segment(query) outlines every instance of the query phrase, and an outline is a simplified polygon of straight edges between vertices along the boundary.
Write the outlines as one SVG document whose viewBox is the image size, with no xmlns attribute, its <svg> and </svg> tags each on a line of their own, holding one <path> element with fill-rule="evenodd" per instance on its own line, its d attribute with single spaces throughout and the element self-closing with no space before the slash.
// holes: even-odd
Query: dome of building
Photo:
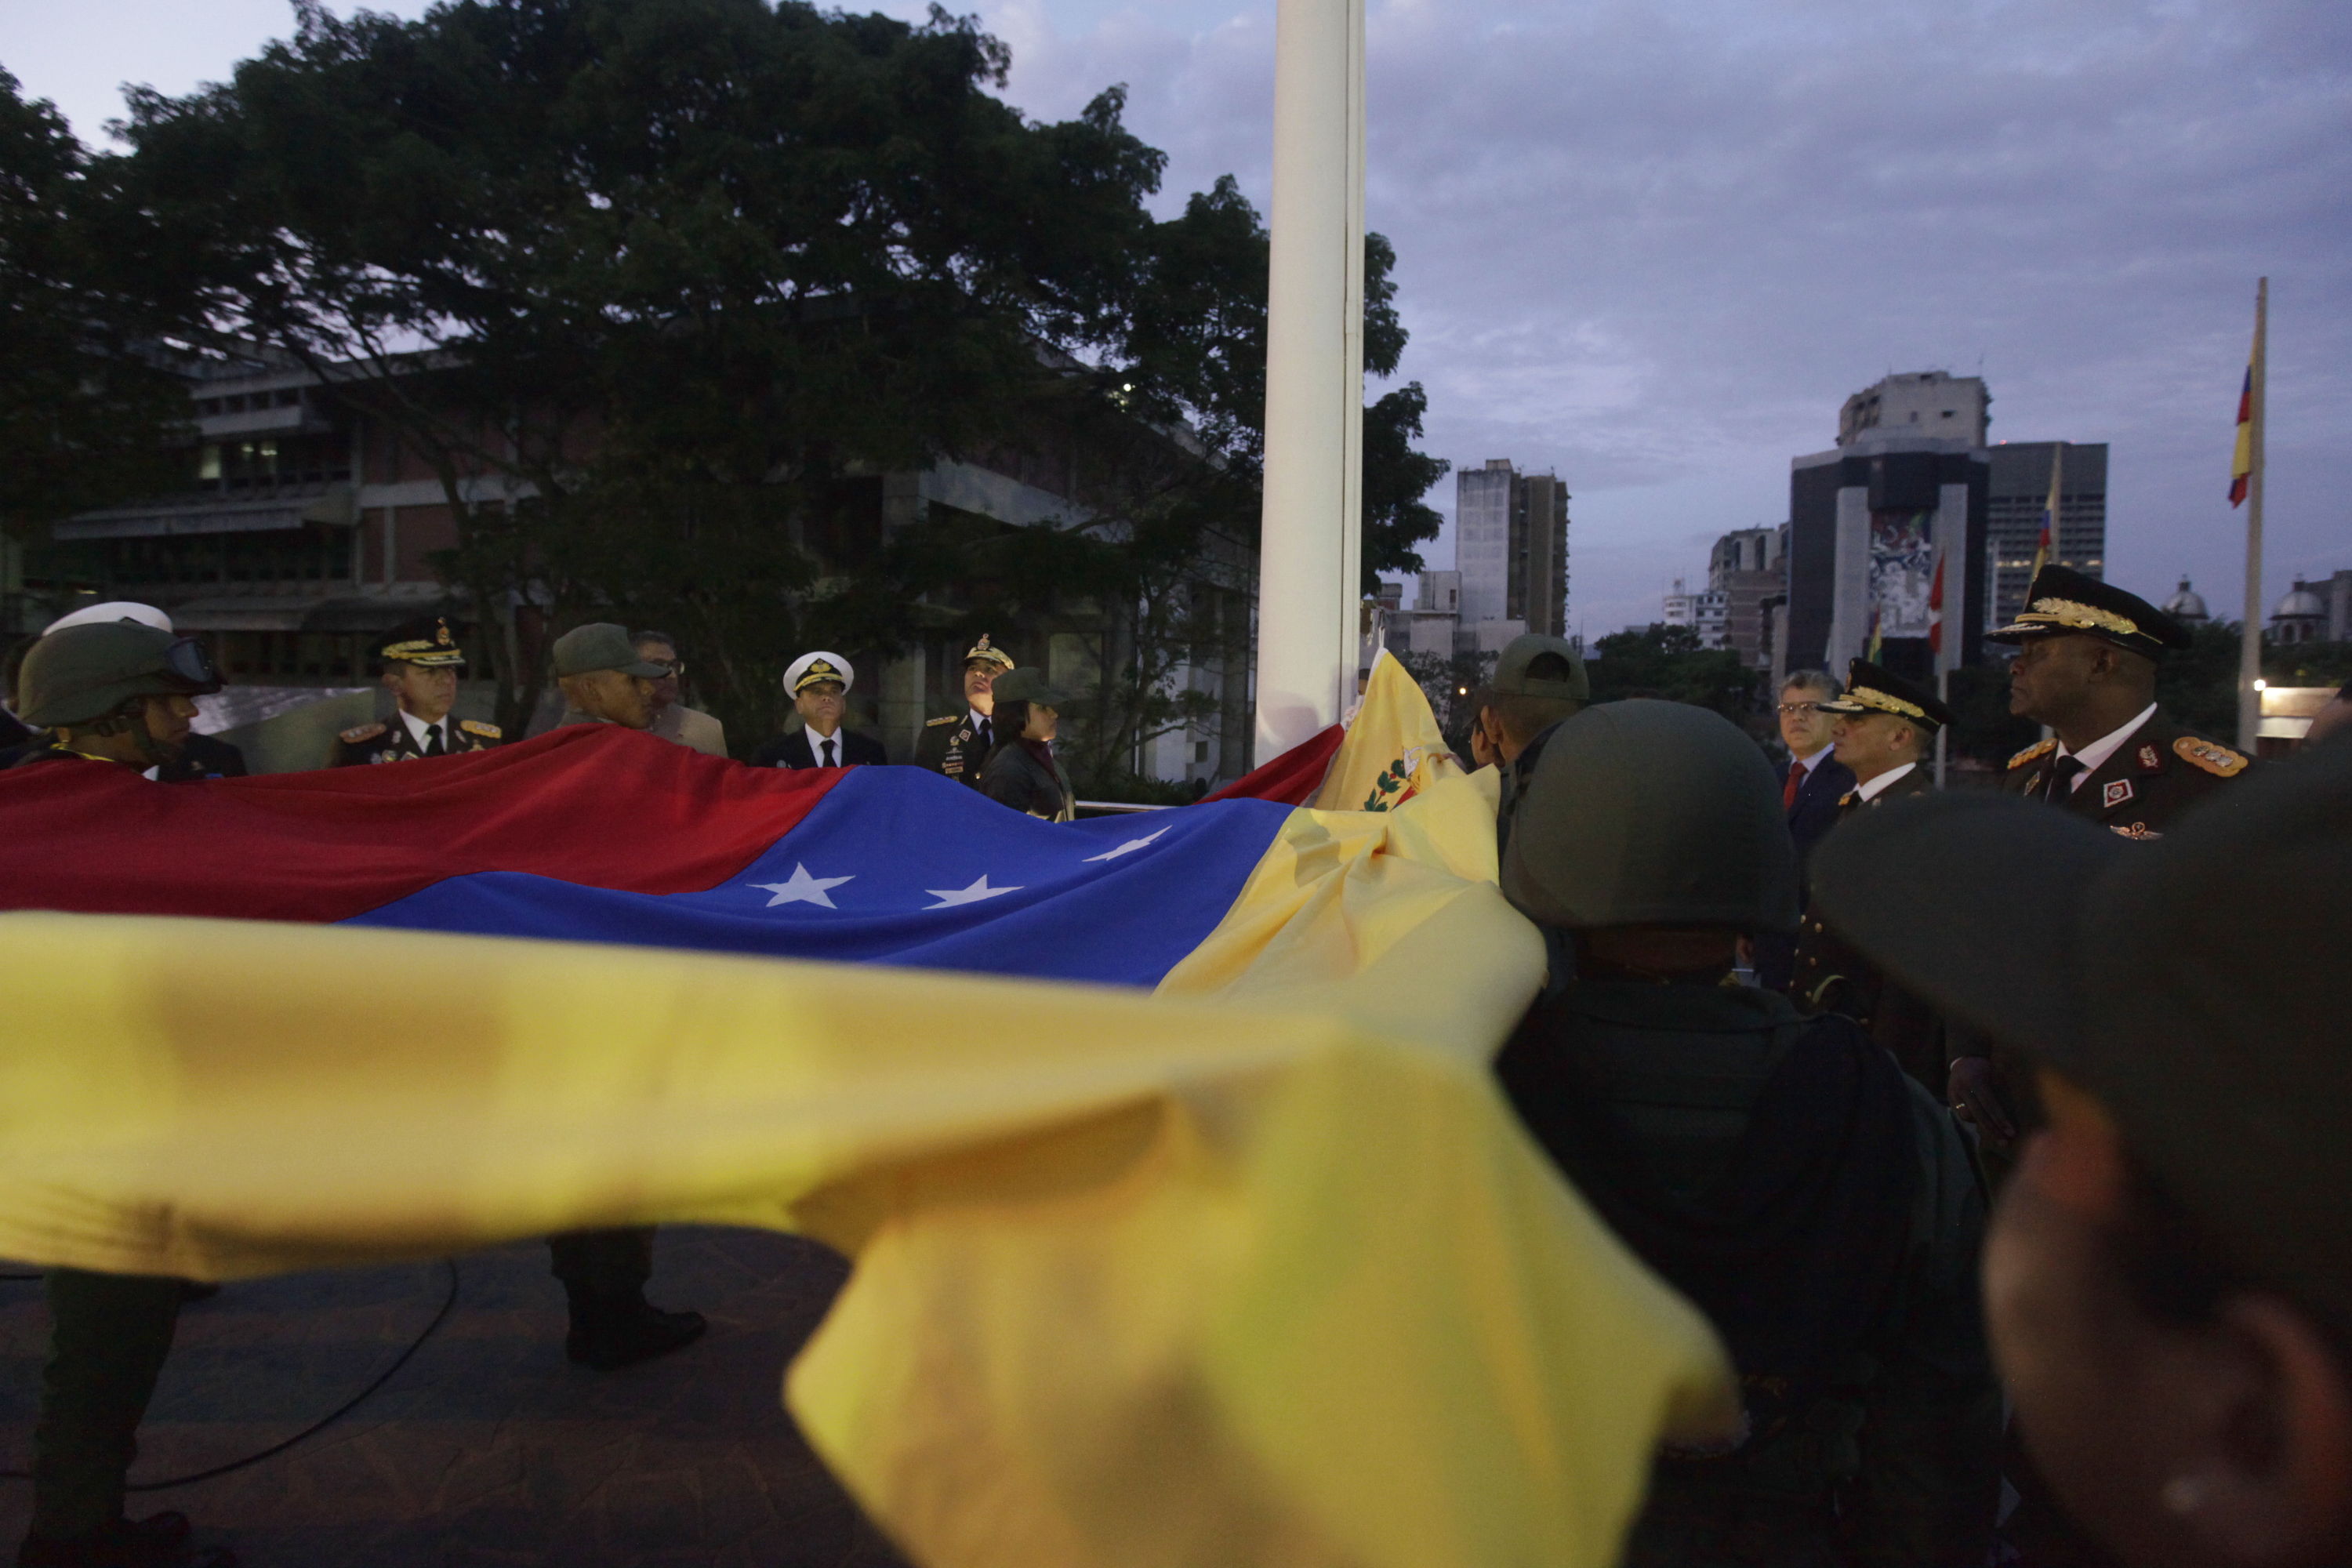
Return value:
<svg viewBox="0 0 2352 1568">
<path fill-rule="evenodd" d="M 2273 619 L 2326 618 L 2328 610 L 2326 603 L 2318 595 L 2298 583 L 2278 604 L 2273 613 Z"/>
<path fill-rule="evenodd" d="M 2178 592 L 2161 606 L 2167 614 L 2186 624 L 2200 624 L 2210 620 L 2210 613 L 2203 598 L 2192 590 L 2189 579 L 2184 576 L 2180 581 Z"/>
</svg>

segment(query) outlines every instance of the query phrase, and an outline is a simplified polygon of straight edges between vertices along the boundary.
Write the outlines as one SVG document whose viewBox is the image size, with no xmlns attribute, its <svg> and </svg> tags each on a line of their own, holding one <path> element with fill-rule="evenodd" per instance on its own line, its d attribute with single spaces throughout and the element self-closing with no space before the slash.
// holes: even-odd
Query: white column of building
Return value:
<svg viewBox="0 0 2352 1568">
<path fill-rule="evenodd" d="M 1278 0 L 1264 485 L 1255 694 L 1257 757 L 1261 763 L 1337 720 L 1353 692 L 1360 575 L 1362 268 L 1363 0 Z"/>
</svg>

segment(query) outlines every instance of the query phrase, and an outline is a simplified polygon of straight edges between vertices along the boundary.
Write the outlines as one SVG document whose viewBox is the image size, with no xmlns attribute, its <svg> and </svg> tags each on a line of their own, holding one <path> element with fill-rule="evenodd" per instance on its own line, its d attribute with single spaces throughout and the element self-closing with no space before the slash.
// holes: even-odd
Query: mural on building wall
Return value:
<svg viewBox="0 0 2352 1568">
<path fill-rule="evenodd" d="M 1926 637 L 1929 632 L 1935 560 L 1932 511 L 1874 512 L 1871 521 L 1869 568 L 1869 600 L 1879 638 Z"/>
</svg>

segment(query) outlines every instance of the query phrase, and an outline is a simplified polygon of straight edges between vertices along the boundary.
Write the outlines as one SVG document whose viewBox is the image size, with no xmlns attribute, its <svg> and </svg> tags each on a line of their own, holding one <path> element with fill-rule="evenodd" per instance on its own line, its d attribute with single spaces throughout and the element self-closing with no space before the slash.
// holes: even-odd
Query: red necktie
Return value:
<svg viewBox="0 0 2352 1568">
<path fill-rule="evenodd" d="M 1788 771 L 1784 784 L 1783 799 L 1784 812 L 1792 808 L 1796 803 L 1807 769 L 1803 763 L 1792 760 Z"/>
</svg>

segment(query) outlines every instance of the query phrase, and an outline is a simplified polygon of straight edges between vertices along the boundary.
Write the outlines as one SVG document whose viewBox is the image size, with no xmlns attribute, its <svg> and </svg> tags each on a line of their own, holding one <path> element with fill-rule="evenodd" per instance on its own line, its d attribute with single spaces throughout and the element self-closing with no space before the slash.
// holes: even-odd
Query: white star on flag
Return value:
<svg viewBox="0 0 2352 1568">
<path fill-rule="evenodd" d="M 1143 837 L 1130 840 L 1099 855 L 1086 858 L 1085 863 L 1106 862 L 1142 848 L 1166 834 L 1171 828 L 1164 827 Z"/>
<path fill-rule="evenodd" d="M 940 901 L 925 908 L 930 910 L 940 909 L 975 902 L 1021 889 L 1019 886 L 1003 887 L 990 887 L 984 873 L 971 884 L 962 889 L 924 889 Z"/>
<path fill-rule="evenodd" d="M 767 908 L 797 902 L 813 903 L 827 909 L 837 909 L 828 893 L 829 889 L 851 880 L 855 877 L 814 878 L 807 873 L 804 865 L 796 863 L 792 878 L 785 882 L 747 885 L 772 893 Z"/>
</svg>

